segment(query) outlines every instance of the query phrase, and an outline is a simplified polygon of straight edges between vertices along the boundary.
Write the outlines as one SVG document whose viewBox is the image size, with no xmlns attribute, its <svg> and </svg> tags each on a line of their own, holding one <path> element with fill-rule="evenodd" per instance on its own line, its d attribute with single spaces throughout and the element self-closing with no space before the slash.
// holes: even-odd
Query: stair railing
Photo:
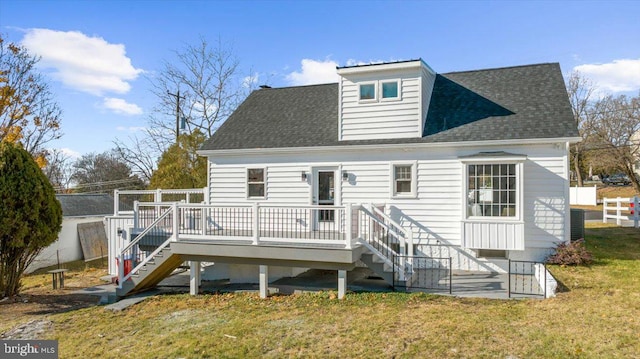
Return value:
<svg viewBox="0 0 640 359">
<path fill-rule="evenodd" d="M 121 289 L 124 282 L 137 272 L 156 255 L 166 247 L 171 242 L 175 240 L 178 232 L 178 216 L 174 215 L 178 212 L 178 203 L 174 203 L 163 212 L 158 217 L 123 248 L 118 256 L 118 284 Z M 162 233 L 168 237 L 166 240 L 150 253 L 145 255 L 145 251 L 141 250 L 139 246 L 142 239 L 149 234 L 157 234 Z M 171 215 L 173 213 L 172 224 L 172 233 L 168 233 L 160 227 L 166 228 L 165 219 Z M 145 203 L 145 205 L 160 206 L 166 206 L 168 203 Z M 136 212 L 138 211 L 136 202 Z"/>
<path fill-rule="evenodd" d="M 404 228 L 379 209 L 370 204 L 366 206 L 364 205 L 358 207 L 359 217 L 358 219 L 359 231 L 358 237 L 363 240 L 365 245 L 378 257 L 384 261 L 388 266 L 400 266 L 397 270 L 401 277 L 400 279 L 404 281 L 404 273 L 411 273 L 411 255 L 413 255 L 413 246 L 412 233 Z M 400 257 L 400 263 L 394 263 L 393 257 Z M 394 248 L 397 243 L 397 249 Z"/>
</svg>

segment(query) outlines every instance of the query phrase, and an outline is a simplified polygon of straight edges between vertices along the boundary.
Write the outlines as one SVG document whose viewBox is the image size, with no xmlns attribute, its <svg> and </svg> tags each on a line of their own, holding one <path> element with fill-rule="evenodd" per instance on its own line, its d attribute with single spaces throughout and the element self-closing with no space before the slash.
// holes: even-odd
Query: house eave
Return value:
<svg viewBox="0 0 640 359">
<path fill-rule="evenodd" d="M 473 147 L 511 145 L 530 145 L 554 143 L 573 143 L 581 141 L 581 137 L 561 137 L 559 138 L 512 139 L 506 140 L 478 141 L 448 142 L 412 143 L 377 144 L 355 145 L 295 147 L 263 148 L 230 149 L 210 150 L 198 150 L 197 154 L 201 156 L 214 156 L 218 155 L 227 156 L 239 155 L 243 156 L 264 154 L 268 152 L 270 154 L 308 153 L 344 151 L 348 150 L 363 151 L 373 150 L 378 151 L 381 149 L 393 150 L 422 149 L 436 148 L 457 147 Z"/>
</svg>

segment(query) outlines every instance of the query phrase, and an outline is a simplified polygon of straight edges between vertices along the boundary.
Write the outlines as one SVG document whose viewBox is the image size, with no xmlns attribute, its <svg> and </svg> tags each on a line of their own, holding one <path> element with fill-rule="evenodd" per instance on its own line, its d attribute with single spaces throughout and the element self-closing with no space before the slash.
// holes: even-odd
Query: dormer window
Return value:
<svg viewBox="0 0 640 359">
<path fill-rule="evenodd" d="M 359 100 L 362 101 L 374 101 L 377 99 L 376 94 L 376 84 L 375 82 L 372 82 L 368 83 L 361 83 L 359 86 Z"/>
<path fill-rule="evenodd" d="M 399 89 L 398 82 L 399 81 L 396 80 L 392 81 L 385 81 L 381 82 L 381 86 L 382 98 L 384 100 L 394 100 L 399 98 Z"/>
<path fill-rule="evenodd" d="M 400 79 L 394 79 L 392 80 L 384 80 L 363 82 L 359 84 L 359 102 L 364 103 L 372 102 L 395 101 L 400 100 Z"/>
</svg>

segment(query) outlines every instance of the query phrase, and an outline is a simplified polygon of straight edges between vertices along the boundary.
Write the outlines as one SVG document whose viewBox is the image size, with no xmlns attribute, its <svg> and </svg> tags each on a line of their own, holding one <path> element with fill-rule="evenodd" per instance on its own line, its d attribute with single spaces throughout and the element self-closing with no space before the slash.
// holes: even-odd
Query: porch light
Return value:
<svg viewBox="0 0 640 359">
<path fill-rule="evenodd" d="M 342 180 L 344 181 L 348 181 L 349 179 L 349 173 L 345 171 L 343 171 L 342 174 Z"/>
<path fill-rule="evenodd" d="M 303 182 L 307 180 L 307 173 L 304 171 L 302 171 L 301 176 L 301 181 L 303 181 Z"/>
</svg>

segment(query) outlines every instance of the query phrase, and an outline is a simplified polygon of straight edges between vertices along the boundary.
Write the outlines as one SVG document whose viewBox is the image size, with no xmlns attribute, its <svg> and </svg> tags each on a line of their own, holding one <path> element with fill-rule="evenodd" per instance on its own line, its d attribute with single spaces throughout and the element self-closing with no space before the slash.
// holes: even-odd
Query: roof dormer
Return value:
<svg viewBox="0 0 640 359">
<path fill-rule="evenodd" d="M 340 76 L 339 89 L 339 140 L 359 140 L 422 137 L 424 124 L 436 74 L 424 61 L 418 59 L 406 61 L 364 65 L 341 67 L 337 68 L 337 72 Z"/>
</svg>

